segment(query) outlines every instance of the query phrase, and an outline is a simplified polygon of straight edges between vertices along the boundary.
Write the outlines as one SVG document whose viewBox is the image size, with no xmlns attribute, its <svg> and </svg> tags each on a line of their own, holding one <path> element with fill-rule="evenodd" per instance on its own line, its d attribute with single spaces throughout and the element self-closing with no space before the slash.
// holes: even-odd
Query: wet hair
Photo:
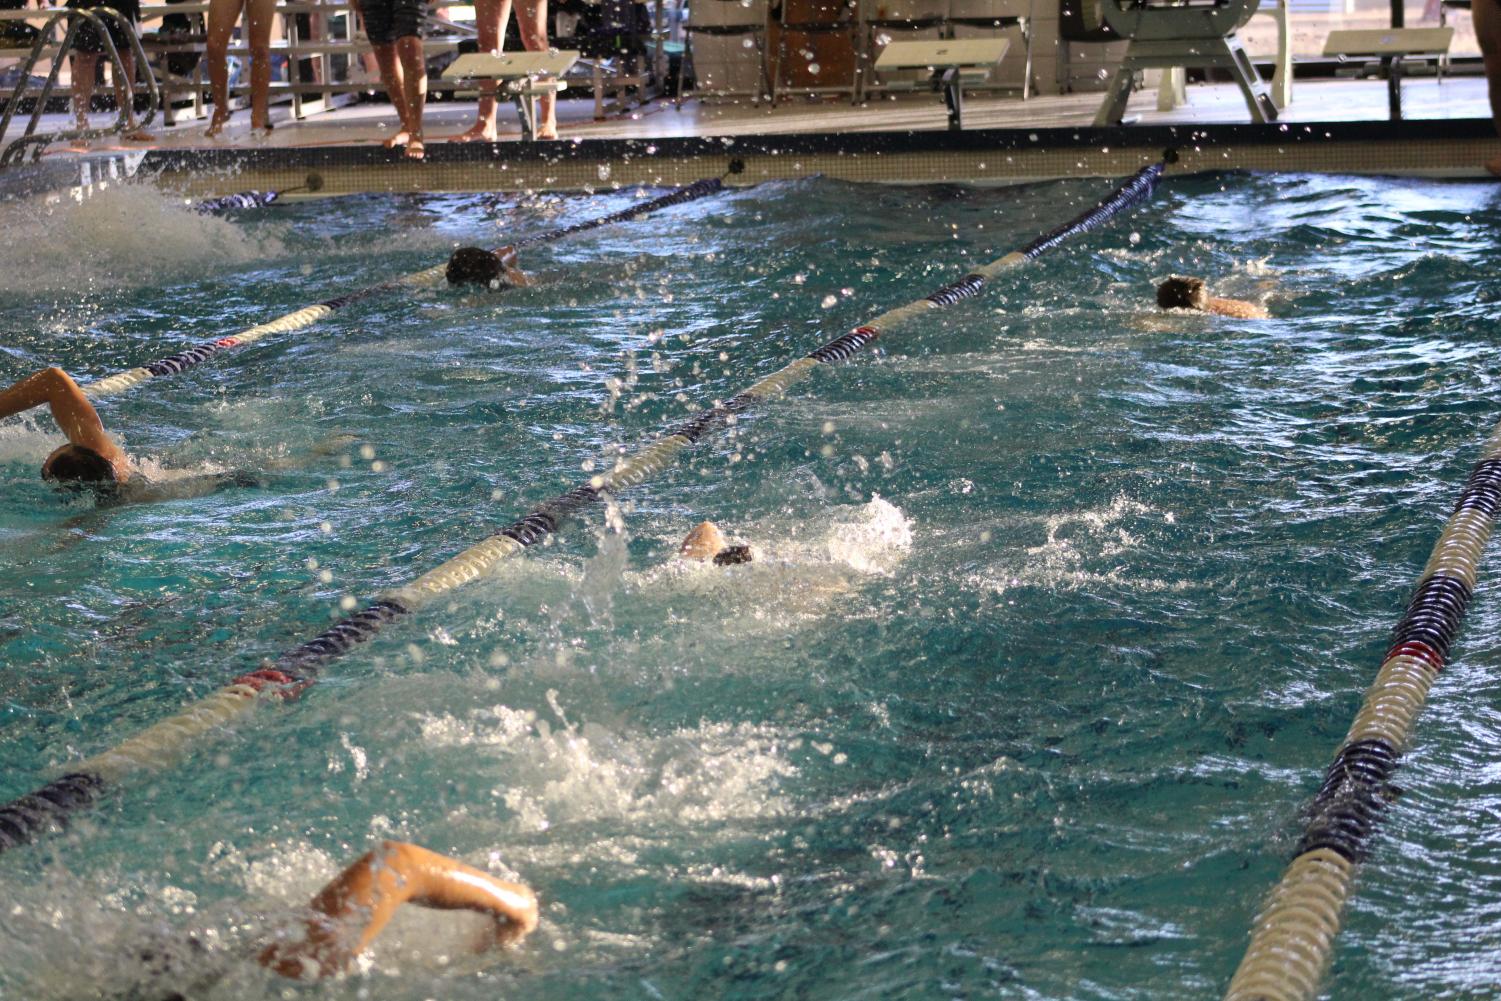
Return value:
<svg viewBox="0 0 1501 1001">
<path fill-rule="evenodd" d="M 98 452 L 76 444 L 69 444 L 55 451 L 43 465 L 41 473 L 44 480 L 68 484 L 115 483 L 118 477 L 111 462 Z"/>
<path fill-rule="evenodd" d="M 1164 309 L 1189 309 L 1202 311 L 1207 308 L 1209 296 L 1205 283 L 1201 279 L 1173 276 L 1161 283 L 1157 289 L 1157 304 Z"/>
<path fill-rule="evenodd" d="M 712 561 L 715 566 L 727 566 L 751 562 L 753 557 L 750 547 L 745 545 L 728 546 L 714 556 Z"/>
<path fill-rule="evenodd" d="M 450 285 L 474 285 L 489 286 L 504 279 L 503 266 L 498 256 L 491 251 L 475 247 L 461 247 L 453 251 L 446 269 L 446 279 Z"/>
</svg>

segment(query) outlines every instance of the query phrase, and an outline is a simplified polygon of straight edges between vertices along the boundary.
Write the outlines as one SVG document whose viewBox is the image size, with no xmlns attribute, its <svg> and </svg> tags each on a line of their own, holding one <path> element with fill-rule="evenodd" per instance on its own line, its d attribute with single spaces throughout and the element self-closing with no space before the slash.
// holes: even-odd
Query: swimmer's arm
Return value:
<svg viewBox="0 0 1501 1001">
<path fill-rule="evenodd" d="M 445 909 L 471 909 L 492 915 L 498 922 L 499 941 L 516 941 L 537 927 L 536 896 L 525 886 L 508 883 L 459 862 L 411 844 L 385 841 L 380 848 L 363 856 L 330 882 L 311 902 L 305 941 L 268 946 L 259 956 L 260 963 L 288 977 L 325 976 L 339 972 L 375 939 L 404 902 Z"/>
<path fill-rule="evenodd" d="M 0 420 L 44 404 L 49 405 L 54 418 L 71 443 L 94 451 L 118 467 L 123 467 L 127 460 L 125 454 L 106 432 L 94 407 L 72 378 L 60 368 L 50 367 L 19 381 L 0 393 Z"/>
<path fill-rule="evenodd" d="M 1242 300 L 1215 297 L 1210 299 L 1206 311 L 1236 318 L 1249 319 L 1270 319 L 1270 313 L 1263 307 L 1257 304 Z"/>
<path fill-rule="evenodd" d="M 535 284 L 535 280 L 531 278 L 521 271 L 517 265 L 518 259 L 518 251 L 514 245 L 508 245 L 497 249 L 495 253 L 506 275 L 507 282 L 514 287 L 523 287 Z"/>
</svg>

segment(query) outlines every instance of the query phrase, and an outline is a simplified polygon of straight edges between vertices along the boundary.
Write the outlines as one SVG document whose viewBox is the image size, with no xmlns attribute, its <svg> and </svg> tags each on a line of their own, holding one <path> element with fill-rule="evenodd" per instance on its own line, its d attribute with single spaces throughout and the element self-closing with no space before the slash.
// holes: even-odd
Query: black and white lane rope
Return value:
<svg viewBox="0 0 1501 1001">
<path fill-rule="evenodd" d="M 1379 819 L 1393 793 L 1390 781 L 1432 684 L 1445 663 L 1476 586 L 1478 567 L 1501 503 L 1501 430 L 1499 426 L 1487 441 L 1413 591 L 1376 676 L 1307 813 L 1308 819 L 1291 863 L 1253 923 L 1252 940 L 1228 988 L 1225 1001 L 1312 1001 L 1328 963 L 1359 862 L 1364 858 Z"/>
</svg>

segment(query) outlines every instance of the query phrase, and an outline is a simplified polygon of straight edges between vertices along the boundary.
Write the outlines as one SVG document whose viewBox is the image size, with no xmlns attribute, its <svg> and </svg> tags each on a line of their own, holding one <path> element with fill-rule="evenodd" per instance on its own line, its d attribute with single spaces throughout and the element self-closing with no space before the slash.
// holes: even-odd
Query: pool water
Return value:
<svg viewBox="0 0 1501 1001">
<path fill-rule="evenodd" d="M 1495 329 L 1501 195 L 1494 187 L 1326 177 L 1225 175 L 1170 180 L 1150 203 L 809 381 L 501 571 L 398 622 L 339 662 L 296 704 L 266 707 L 153 778 L 130 781 L 64 835 L 0 859 L 0 998 L 84 999 L 135 983 L 203 998 L 1215 998 L 1230 978 L 1255 911 L 1292 852 L 1299 814 L 1346 728 L 1478 446 L 1497 419 Z M 46 417 L 0 426 L 0 799 L 10 799 L 300 641 L 603 467 L 614 453 L 885 309 L 921 295 L 1068 218 L 1107 190 L 1084 180 L 1000 190 L 869 188 L 817 180 L 741 190 L 527 253 L 537 286 L 492 296 L 433 291 L 372 301 L 104 402 L 101 415 L 157 477 L 251 469 L 263 483 L 153 505 L 106 506 L 41 485 L 36 469 L 60 436 Z M 200 218 L 156 192 L 125 188 L 79 204 L 3 207 L 12 265 L 0 279 L 0 380 L 52 363 L 94 378 L 437 260 L 459 242 L 487 244 L 625 207 L 638 191 L 571 197 L 365 197 L 287 205 L 236 220 Z M 1454 660 L 1438 681 L 1341 936 L 1327 994 L 1339 999 L 1481 996 L 1501 977 L 1498 846 L 1501 616 L 1486 569 Z M 237 958 L 344 863 L 382 837 L 413 841 L 534 884 L 544 900 L 543 928 L 516 953 L 473 957 L 476 918 L 409 914 L 349 976 L 303 987 Z M 1273 322 L 1163 316 L 1150 306 L 1153 280 L 1175 272 L 1207 275 L 1220 293 L 1267 300 Z M 748 567 L 685 567 L 672 560 L 680 537 L 705 518 L 759 553 Z M 167 976 L 141 974 L 141 946 L 197 938 Z"/>
</svg>

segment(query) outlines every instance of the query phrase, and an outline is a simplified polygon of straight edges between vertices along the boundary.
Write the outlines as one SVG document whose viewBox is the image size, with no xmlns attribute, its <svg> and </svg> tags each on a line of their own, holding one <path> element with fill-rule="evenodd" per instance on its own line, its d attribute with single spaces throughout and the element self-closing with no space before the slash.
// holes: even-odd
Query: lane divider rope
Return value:
<svg viewBox="0 0 1501 1001">
<path fill-rule="evenodd" d="M 1344 907 L 1352 891 L 1356 866 L 1363 860 L 1378 821 L 1394 792 L 1390 781 L 1433 682 L 1445 664 L 1476 585 L 1477 570 L 1501 503 L 1501 429 L 1499 425 L 1488 439 L 1426 564 L 1377 674 L 1308 811 L 1308 820 L 1290 865 L 1254 921 L 1251 941 L 1225 995 L 1227 1001 L 1313 1001 L 1329 961 Z"/>
<path fill-rule="evenodd" d="M 719 405 L 704 409 L 633 453 L 620 457 L 611 469 L 531 509 L 518 520 L 285 653 L 263 670 L 236 678 L 229 685 L 110 750 L 79 763 L 71 771 L 30 794 L 0 807 L 0 853 L 31 841 L 97 800 L 106 788 L 131 773 L 159 769 L 176 760 L 195 737 L 246 713 L 266 697 L 290 698 L 315 682 L 320 668 L 376 635 L 386 624 L 459 587 L 491 573 L 499 563 L 555 533 L 569 516 L 613 493 L 636 486 L 671 464 L 680 453 L 759 403 L 781 394 L 820 366 L 844 361 L 899 323 L 977 295 L 992 277 L 1034 259 L 1072 236 L 1092 229 L 1121 211 L 1150 197 L 1173 155 L 1142 169 L 1090 210 L 1030 244 L 982 266 L 924 298 L 886 312 L 765 377 Z"/>
<path fill-rule="evenodd" d="M 311 326 L 332 313 L 360 301 L 404 289 L 436 286 L 444 281 L 447 262 L 299 309 L 267 322 L 253 326 L 234 334 L 203 342 L 161 359 L 86 383 L 80 387 L 85 394 L 96 399 L 124 393 L 151 379 L 182 372 L 223 351 L 246 346 L 271 335 L 299 330 Z M 701 180 L 620 211 L 525 238 L 514 244 L 519 248 L 537 245 L 605 226 L 634 220 L 664 208 L 712 195 L 723 190 L 723 181 L 717 177 Z"/>
</svg>

